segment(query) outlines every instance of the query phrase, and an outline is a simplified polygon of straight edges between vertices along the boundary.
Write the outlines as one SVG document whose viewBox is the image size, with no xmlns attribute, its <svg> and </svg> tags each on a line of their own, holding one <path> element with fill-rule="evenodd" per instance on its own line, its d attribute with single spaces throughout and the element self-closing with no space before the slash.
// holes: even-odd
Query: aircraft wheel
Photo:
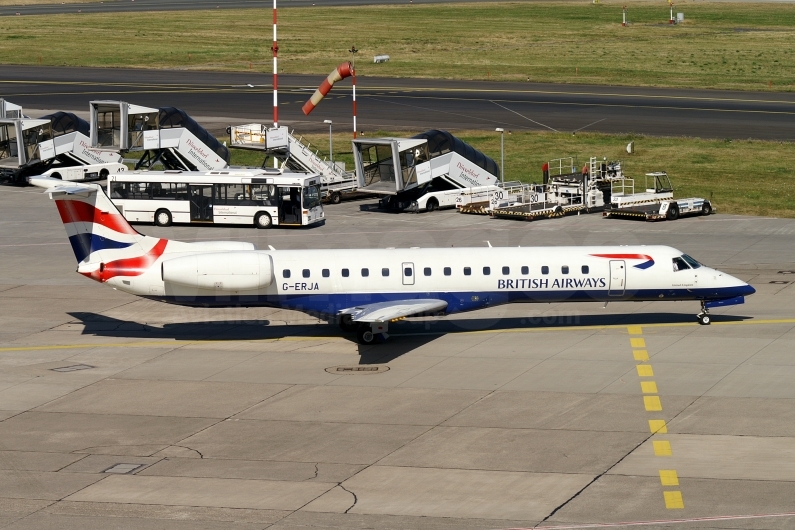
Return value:
<svg viewBox="0 0 795 530">
<path fill-rule="evenodd" d="M 377 339 L 376 333 L 373 333 L 371 326 L 366 324 L 362 324 L 357 330 L 357 340 L 359 344 L 366 345 L 370 345 L 375 343 Z"/>
<path fill-rule="evenodd" d="M 263 229 L 272 228 L 272 221 L 271 216 L 265 212 L 261 212 L 256 215 L 254 219 L 254 223 L 257 228 Z"/>
<path fill-rule="evenodd" d="M 166 227 L 172 225 L 172 215 L 167 209 L 161 209 L 156 212 L 154 218 L 154 224 L 157 226 Z"/>
<path fill-rule="evenodd" d="M 711 214 L 712 212 L 712 208 L 710 203 L 705 201 L 703 204 L 702 209 L 702 215 L 707 216 Z"/>
<path fill-rule="evenodd" d="M 352 332 L 357 330 L 358 324 L 352 320 L 352 316 L 348 314 L 339 316 L 339 325 L 342 330 L 346 332 Z"/>
<path fill-rule="evenodd" d="M 679 215 L 679 211 L 678 204 L 674 203 L 670 203 L 669 207 L 666 214 L 666 218 L 669 220 L 674 220 L 678 219 Z"/>
<path fill-rule="evenodd" d="M 711 319 L 709 314 L 707 313 L 701 313 L 697 316 L 699 324 L 704 325 L 708 325 L 711 323 Z"/>
</svg>

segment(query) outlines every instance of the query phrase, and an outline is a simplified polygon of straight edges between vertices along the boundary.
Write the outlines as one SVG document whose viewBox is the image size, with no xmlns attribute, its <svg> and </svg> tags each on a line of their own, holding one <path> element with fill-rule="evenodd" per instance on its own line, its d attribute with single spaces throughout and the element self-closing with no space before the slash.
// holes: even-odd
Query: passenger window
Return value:
<svg viewBox="0 0 795 530">
<path fill-rule="evenodd" d="M 561 269 L 562 274 L 569 274 L 569 267 L 567 266 L 562 266 Z"/>
<path fill-rule="evenodd" d="M 689 269 L 689 267 L 685 261 L 681 258 L 679 257 L 675 257 L 677 258 L 673 258 L 673 269 L 675 272 L 678 271 L 685 270 Z"/>
<path fill-rule="evenodd" d="M 522 266 L 521 269 L 521 274 L 524 275 L 528 275 L 529 273 L 529 267 L 527 266 Z"/>
<path fill-rule="evenodd" d="M 451 268 L 449 267 L 444 267 L 443 271 L 445 276 L 451 276 Z"/>
<path fill-rule="evenodd" d="M 542 274 L 546 275 L 549 274 L 549 267 L 547 266 L 542 266 L 541 269 Z"/>
<path fill-rule="evenodd" d="M 581 268 L 582 275 L 583 274 L 588 274 L 589 272 L 589 266 L 585 265 L 584 264 Z"/>
<path fill-rule="evenodd" d="M 368 277 L 369 275 L 369 269 L 367 268 L 363 268 L 362 267 L 361 272 L 362 277 Z"/>
<path fill-rule="evenodd" d="M 322 277 L 326 278 L 330 277 L 330 270 L 328 269 L 322 269 Z"/>
<path fill-rule="evenodd" d="M 503 266 L 502 269 L 502 274 L 505 275 L 509 275 L 510 273 L 510 268 L 506 266 Z"/>
<path fill-rule="evenodd" d="M 471 268 L 469 267 L 464 267 L 463 272 L 465 276 L 470 276 L 471 274 Z"/>
<path fill-rule="evenodd" d="M 404 268 L 404 275 L 408 277 L 411 277 L 413 274 L 413 270 L 411 267 L 408 267 Z"/>
<path fill-rule="evenodd" d="M 345 268 L 341 270 L 341 273 L 342 277 L 349 277 L 349 269 Z"/>
<path fill-rule="evenodd" d="M 302 274 L 303 277 L 305 278 L 309 278 L 310 276 L 310 270 L 308 269 L 303 269 Z"/>
<path fill-rule="evenodd" d="M 486 275 L 490 275 L 490 267 L 486 266 L 488 267 L 483 267 L 483 274 Z"/>
<path fill-rule="evenodd" d="M 432 271 L 431 268 L 427 267 L 425 267 L 424 270 L 424 275 L 427 276 L 431 276 Z"/>
<path fill-rule="evenodd" d="M 388 277 L 389 275 L 389 269 L 387 268 L 382 268 L 382 276 L 384 277 Z"/>
<path fill-rule="evenodd" d="M 290 278 L 291 274 L 289 269 L 285 269 L 284 271 L 283 269 L 283 278 Z"/>
</svg>

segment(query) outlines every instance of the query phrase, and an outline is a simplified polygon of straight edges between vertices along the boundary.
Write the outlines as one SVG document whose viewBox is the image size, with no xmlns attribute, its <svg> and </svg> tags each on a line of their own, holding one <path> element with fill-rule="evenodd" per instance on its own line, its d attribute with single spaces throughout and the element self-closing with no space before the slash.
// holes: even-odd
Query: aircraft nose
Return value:
<svg viewBox="0 0 795 530">
<path fill-rule="evenodd" d="M 741 287 L 743 297 L 744 296 L 748 296 L 753 294 L 757 291 L 756 290 L 755 288 L 746 283 L 744 283 Z"/>
</svg>

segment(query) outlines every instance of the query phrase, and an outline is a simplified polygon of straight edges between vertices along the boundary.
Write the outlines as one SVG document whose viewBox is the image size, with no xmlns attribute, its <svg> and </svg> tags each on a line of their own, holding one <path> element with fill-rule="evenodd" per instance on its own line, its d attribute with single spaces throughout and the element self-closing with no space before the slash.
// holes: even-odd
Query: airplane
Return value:
<svg viewBox="0 0 795 530">
<path fill-rule="evenodd" d="M 77 273 L 122 291 L 152 300 L 181 305 L 207 307 L 245 307 L 264 306 L 291 309 L 335 319 L 346 333 L 355 331 L 360 345 L 385 341 L 389 324 L 410 316 L 451 314 L 511 303 L 650 301 L 698 301 L 702 307 L 696 318 L 702 326 L 711 323 L 709 308 L 740 304 L 756 290 L 743 281 L 706 266 L 678 250 L 665 246 L 526 247 L 354 249 L 257 250 L 252 243 L 221 241 L 188 243 L 143 235 L 130 226 L 98 184 L 68 182 L 41 176 L 28 178 L 30 183 L 43 188 L 54 200 L 78 262 Z"/>
</svg>

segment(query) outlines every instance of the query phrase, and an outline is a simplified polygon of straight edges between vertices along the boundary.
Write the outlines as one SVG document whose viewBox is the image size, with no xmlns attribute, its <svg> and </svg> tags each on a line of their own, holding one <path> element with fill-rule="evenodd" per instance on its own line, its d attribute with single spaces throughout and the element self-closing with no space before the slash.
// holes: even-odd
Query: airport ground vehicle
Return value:
<svg viewBox="0 0 795 530">
<path fill-rule="evenodd" d="M 432 211 L 439 208 L 456 206 L 460 195 L 467 189 L 489 187 L 494 191 L 498 189 L 500 171 L 495 161 L 446 131 L 431 130 L 409 138 L 378 138 L 353 140 L 353 151 L 359 190 L 382 195 L 381 204 L 389 210 Z"/>
<path fill-rule="evenodd" d="M 287 127 L 269 128 L 259 122 L 229 127 L 230 145 L 237 148 L 262 151 L 264 155 L 262 167 L 266 167 L 270 158 L 276 159 L 278 166 L 286 170 L 316 174 L 320 176 L 321 192 L 324 199 L 334 204 L 339 203 L 343 197 L 353 197 L 358 187 L 355 174 L 345 171 L 344 165 L 320 157 L 318 149 L 314 149 L 302 136 L 296 137 L 294 131 L 290 132 Z"/>
<path fill-rule="evenodd" d="M 183 111 L 173 107 L 151 108 L 113 100 L 90 101 L 90 144 L 92 148 L 106 152 L 139 154 L 139 158 L 133 169 L 152 169 L 160 165 L 166 170 L 199 171 L 221 170 L 229 167 L 230 154 L 228 148 Z"/>
<path fill-rule="evenodd" d="M 463 248 L 257 250 L 251 243 L 221 241 L 186 243 L 142 235 L 131 227 L 98 185 L 67 183 L 44 177 L 31 177 L 30 183 L 46 189 L 57 204 L 78 263 L 77 273 L 127 293 L 179 305 L 214 307 L 264 306 L 285 308 L 337 318 L 343 330 L 356 331 L 359 343 L 371 344 L 386 334 L 390 323 L 405 317 L 423 314 L 448 314 L 513 303 L 652 301 L 690 300 L 702 304 L 698 320 L 703 326 L 710 323 L 709 307 L 737 305 L 756 290 L 739 279 L 703 265 L 674 248 L 666 246 L 622 246 Z"/>
<path fill-rule="evenodd" d="M 93 149 L 90 145 L 88 122 L 71 113 L 58 112 L 36 119 L 21 117 L 0 119 L 0 179 L 17 184 L 24 184 L 29 175 L 44 175 L 65 180 L 97 180 L 127 169 L 118 153 Z M 21 116 L 21 110 L 11 112 L 16 116 Z"/>
<path fill-rule="evenodd" d="M 233 170 L 202 172 L 184 172 L 178 171 L 134 171 L 108 178 L 107 193 L 127 221 L 150 223 L 160 226 L 167 226 L 173 223 L 219 223 L 252 225 L 262 229 L 277 226 L 307 226 L 324 222 L 323 208 L 320 203 L 319 176 L 294 173 L 283 174 L 278 170 Z"/>
<path fill-rule="evenodd" d="M 673 187 L 668 176 L 664 171 L 645 174 L 645 182 L 644 191 L 635 193 L 635 179 L 620 179 L 612 182 L 611 197 L 609 205 L 603 213 L 604 217 L 643 219 L 648 221 L 663 220 L 675 220 L 684 215 L 709 215 L 714 212 L 711 202 L 705 199 L 695 197 L 680 199 L 673 199 Z"/>
</svg>

